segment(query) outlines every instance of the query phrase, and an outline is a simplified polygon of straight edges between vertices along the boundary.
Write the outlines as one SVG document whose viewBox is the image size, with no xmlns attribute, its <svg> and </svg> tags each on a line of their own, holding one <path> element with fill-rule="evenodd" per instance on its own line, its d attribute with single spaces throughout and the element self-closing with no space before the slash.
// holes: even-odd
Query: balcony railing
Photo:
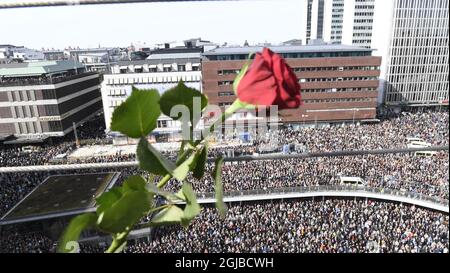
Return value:
<svg viewBox="0 0 450 273">
<path fill-rule="evenodd" d="M 382 195 L 407 198 L 409 199 L 418 200 L 447 207 L 449 207 L 449 200 L 437 197 L 429 196 L 423 194 L 400 190 L 396 190 L 388 188 L 381 188 L 364 186 L 348 185 L 320 185 L 316 186 L 291 187 L 287 188 L 277 188 L 241 191 L 229 191 L 225 192 L 225 198 L 256 196 L 261 196 L 284 195 L 292 193 L 329 193 L 334 192 L 338 193 L 340 192 L 363 193 L 373 193 Z M 197 195 L 200 200 L 213 199 L 215 198 L 215 193 L 201 193 Z M 254 199 L 258 201 L 258 198 Z"/>
<path fill-rule="evenodd" d="M 82 78 L 91 75 L 98 74 L 94 72 L 85 72 L 85 73 L 69 75 L 62 76 L 56 77 L 50 77 L 28 78 L 19 78 L 21 77 L 4 79 L 0 78 L 0 87 L 22 86 L 39 85 L 46 85 L 55 84 L 71 80 Z"/>
</svg>

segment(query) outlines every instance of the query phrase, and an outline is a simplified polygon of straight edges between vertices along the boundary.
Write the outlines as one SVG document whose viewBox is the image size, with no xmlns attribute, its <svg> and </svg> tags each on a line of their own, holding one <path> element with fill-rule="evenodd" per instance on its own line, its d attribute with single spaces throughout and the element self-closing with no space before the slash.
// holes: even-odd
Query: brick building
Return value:
<svg viewBox="0 0 450 273">
<path fill-rule="evenodd" d="M 380 73 L 381 57 L 372 57 L 372 49 L 341 45 L 288 45 L 286 46 L 270 46 L 271 50 L 283 56 L 299 78 L 304 105 L 298 109 L 282 111 L 281 116 L 282 123 L 324 123 L 366 121 L 375 120 Z M 202 70 L 203 91 L 208 97 L 210 103 L 224 108 L 229 105 L 236 99 L 232 87 L 233 80 L 245 62 L 250 52 L 262 52 L 262 47 L 222 47 L 203 53 Z M 244 119 L 249 116 L 236 114 L 235 120 Z"/>
</svg>

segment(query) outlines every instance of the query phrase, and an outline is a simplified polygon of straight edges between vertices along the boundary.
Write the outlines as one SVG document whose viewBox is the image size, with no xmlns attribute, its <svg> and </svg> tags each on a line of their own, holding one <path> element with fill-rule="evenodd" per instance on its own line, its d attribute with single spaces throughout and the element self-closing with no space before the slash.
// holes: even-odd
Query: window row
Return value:
<svg viewBox="0 0 450 273">
<path fill-rule="evenodd" d="M 218 96 L 220 97 L 231 96 L 235 95 L 234 92 L 230 91 L 226 91 L 222 92 L 218 92 Z"/>
<path fill-rule="evenodd" d="M 323 58 L 344 57 L 370 56 L 371 56 L 371 51 L 366 51 L 348 52 L 340 51 L 338 52 L 328 52 L 294 53 L 278 53 L 284 58 Z M 236 54 L 238 55 L 232 54 L 234 55 L 218 55 L 208 56 L 209 60 L 217 61 L 234 60 L 245 60 L 248 58 L 248 54 Z"/>
<path fill-rule="evenodd" d="M 111 108 L 115 108 L 121 105 L 125 100 L 111 100 L 109 101 L 110 103 L 109 107 Z"/>
<path fill-rule="evenodd" d="M 199 75 L 185 75 L 181 76 L 169 76 L 147 77 L 142 77 L 130 78 L 126 77 L 122 78 L 109 78 L 105 79 L 106 83 L 106 84 L 110 85 L 119 84 L 134 84 L 157 83 L 177 83 L 181 80 L 185 82 L 196 82 L 201 81 L 201 76 Z"/>
<path fill-rule="evenodd" d="M 114 72 L 122 74 L 133 73 L 146 73 L 169 72 L 173 72 L 196 71 L 200 71 L 200 64 L 186 65 L 185 64 L 177 65 L 168 64 L 166 65 L 153 65 L 146 67 L 148 66 L 122 66 L 114 68 L 113 71 Z"/>
<path fill-rule="evenodd" d="M 316 99 L 306 100 L 302 101 L 306 104 L 319 103 L 331 103 L 350 102 L 376 102 L 377 100 L 377 98 L 332 98 L 330 99 Z"/>
<path fill-rule="evenodd" d="M 377 91 L 377 89 L 375 88 L 330 88 L 326 89 L 302 89 L 301 92 L 304 93 L 326 93 L 345 92 L 370 92 Z"/>
<path fill-rule="evenodd" d="M 234 75 L 239 74 L 240 70 L 241 69 L 229 69 L 227 70 L 218 70 L 218 75 Z"/>
<path fill-rule="evenodd" d="M 378 77 L 340 77 L 338 78 L 314 78 L 300 79 L 299 81 L 300 83 L 311 82 L 331 82 L 350 81 L 367 81 L 378 80 Z"/>
<path fill-rule="evenodd" d="M 310 72 L 329 71 L 347 71 L 360 70 L 369 71 L 380 70 L 380 66 L 342 66 L 340 67 L 295 67 L 293 68 L 294 72 Z"/>
<path fill-rule="evenodd" d="M 109 96 L 125 96 L 126 94 L 126 90 L 124 89 L 110 89 L 108 93 Z"/>
<path fill-rule="evenodd" d="M 233 103 L 229 102 L 221 102 L 217 104 L 220 106 L 218 107 L 224 107 L 229 106 Z"/>
</svg>

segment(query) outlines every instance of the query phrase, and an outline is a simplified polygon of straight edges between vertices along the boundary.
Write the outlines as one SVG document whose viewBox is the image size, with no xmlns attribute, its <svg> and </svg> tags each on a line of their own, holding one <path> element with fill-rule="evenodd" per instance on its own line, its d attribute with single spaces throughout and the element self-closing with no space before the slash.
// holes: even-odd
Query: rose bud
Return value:
<svg viewBox="0 0 450 273">
<path fill-rule="evenodd" d="M 275 53 L 268 48 L 264 48 L 262 53 L 257 53 L 252 63 L 245 74 L 240 81 L 236 89 L 239 100 L 245 103 L 260 106 L 264 106 L 277 105 L 280 110 L 287 109 L 298 108 L 301 104 L 300 85 L 296 76 L 290 67 L 286 63 L 284 59 L 280 55 Z"/>
</svg>

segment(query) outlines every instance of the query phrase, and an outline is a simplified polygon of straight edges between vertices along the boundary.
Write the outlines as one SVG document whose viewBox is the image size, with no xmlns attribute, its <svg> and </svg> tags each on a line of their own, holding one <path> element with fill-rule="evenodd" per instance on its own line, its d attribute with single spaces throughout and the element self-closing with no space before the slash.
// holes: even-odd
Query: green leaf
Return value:
<svg viewBox="0 0 450 273">
<path fill-rule="evenodd" d="M 146 187 L 147 191 L 152 193 L 163 197 L 167 200 L 171 202 L 180 201 L 186 201 L 185 197 L 182 193 L 181 190 L 176 194 L 166 191 L 160 189 L 153 184 L 147 184 Z"/>
<path fill-rule="evenodd" d="M 254 54 L 255 53 L 250 53 L 248 57 L 247 61 L 244 65 L 240 71 L 240 72 L 236 77 L 233 83 L 233 89 L 235 94 L 237 95 L 237 88 L 239 84 L 239 83 L 246 73 L 248 69 L 251 62 L 251 59 Z"/>
<path fill-rule="evenodd" d="M 154 217 L 149 225 L 150 226 L 155 226 L 171 224 L 180 223 L 184 214 L 182 209 L 174 205 L 173 205 L 162 210 Z"/>
<path fill-rule="evenodd" d="M 58 247 L 58 252 L 63 253 L 68 253 L 72 252 L 77 251 L 78 244 L 77 242 L 82 231 L 85 229 L 95 226 L 96 221 L 98 217 L 93 213 L 90 213 L 79 215 L 71 220 L 69 224 L 65 230 L 60 240 Z"/>
<path fill-rule="evenodd" d="M 205 145 L 202 149 L 196 161 L 196 165 L 193 171 L 193 176 L 198 179 L 201 179 L 203 176 L 205 171 L 205 167 L 207 158 L 207 144 L 205 144 Z"/>
<path fill-rule="evenodd" d="M 122 197 L 109 208 L 104 210 L 98 217 L 97 224 L 102 230 L 111 233 L 120 233 L 130 229 L 140 218 L 144 216 L 151 207 L 153 196 L 153 194 L 143 191 L 129 191 L 124 193 Z"/>
<path fill-rule="evenodd" d="M 172 174 L 175 168 L 175 164 L 168 160 L 150 144 L 148 142 L 145 138 L 141 138 L 137 147 L 137 156 L 139 163 L 140 168 L 149 172 L 157 175 L 161 175 Z"/>
<path fill-rule="evenodd" d="M 223 186 L 221 176 L 223 160 L 222 156 L 216 160 L 215 164 L 215 168 L 213 172 L 213 176 L 215 181 L 215 185 L 216 205 L 217 210 L 218 208 L 219 214 L 222 218 L 226 216 L 227 207 L 223 200 Z"/>
<path fill-rule="evenodd" d="M 189 183 L 183 183 L 182 190 L 183 193 L 186 199 L 186 205 L 185 207 L 183 216 L 181 220 L 181 224 L 185 227 L 188 227 L 190 222 L 199 214 L 201 209 L 197 201 L 195 192 L 194 192 L 191 184 Z"/>
<path fill-rule="evenodd" d="M 203 170 L 204 172 L 204 167 L 207 155 L 207 151 L 205 149 L 206 145 L 193 153 L 184 161 L 173 171 L 173 177 L 179 180 L 180 181 L 184 181 L 190 171 L 196 171 L 197 178 L 201 173 L 202 169 L 202 167 L 198 163 L 203 164 Z M 197 168 L 198 165 L 198 170 Z"/>
<path fill-rule="evenodd" d="M 96 198 L 97 210 L 96 209 L 97 215 L 99 215 L 104 211 L 109 208 L 122 197 L 122 188 L 120 187 L 113 187 L 108 191 L 103 193 L 98 197 Z"/>
<path fill-rule="evenodd" d="M 198 159 L 199 153 L 200 152 L 197 152 L 193 153 L 173 171 L 173 177 L 180 181 L 184 181 L 184 180 L 187 176 L 189 172 L 190 171 L 195 168 L 196 162 L 197 157 Z"/>
<path fill-rule="evenodd" d="M 134 175 L 136 176 L 131 176 L 127 178 L 123 185 L 123 190 L 126 191 L 145 191 L 146 189 L 146 181 L 140 176 Z"/>
<path fill-rule="evenodd" d="M 111 129 L 113 131 L 118 131 L 132 138 L 138 138 L 142 136 L 147 136 L 157 125 L 157 120 L 161 114 L 159 106 L 159 101 L 160 97 L 159 93 L 156 89 L 146 90 L 140 90 L 133 87 L 132 93 L 125 102 L 115 109 L 112 116 Z"/>
<path fill-rule="evenodd" d="M 177 86 L 163 93 L 160 100 L 160 105 L 162 113 L 170 117 L 170 113 L 172 108 L 177 105 L 184 105 L 189 109 L 190 113 L 190 120 L 192 124 L 192 127 L 195 127 L 201 115 L 202 110 L 204 110 L 208 103 L 208 98 L 199 91 L 193 88 L 187 87 L 181 80 Z M 200 109 L 196 109 L 198 112 L 198 116 L 194 118 L 194 105 L 193 100 L 195 97 L 200 98 Z M 182 116 L 180 112 L 177 117 L 171 117 L 175 120 L 179 120 Z"/>
</svg>

